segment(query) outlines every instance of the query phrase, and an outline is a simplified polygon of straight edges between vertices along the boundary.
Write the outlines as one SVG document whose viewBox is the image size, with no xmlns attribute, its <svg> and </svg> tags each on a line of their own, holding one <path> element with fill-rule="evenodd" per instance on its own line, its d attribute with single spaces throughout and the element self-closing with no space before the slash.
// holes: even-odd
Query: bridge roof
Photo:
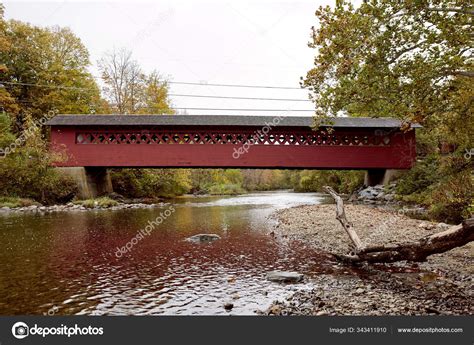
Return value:
<svg viewBox="0 0 474 345">
<path fill-rule="evenodd" d="M 57 115 L 45 124 L 52 126 L 241 126 L 262 127 L 269 124 L 273 126 L 272 123 L 276 126 L 293 127 L 312 127 L 314 124 L 312 116 L 284 116 L 278 121 L 278 116 L 257 116 L 211 115 Z M 369 118 L 339 117 L 333 119 L 331 124 L 322 126 L 363 128 L 396 128 L 401 126 L 401 121 L 393 118 Z M 412 127 L 421 127 L 417 124 L 412 124 Z"/>
</svg>

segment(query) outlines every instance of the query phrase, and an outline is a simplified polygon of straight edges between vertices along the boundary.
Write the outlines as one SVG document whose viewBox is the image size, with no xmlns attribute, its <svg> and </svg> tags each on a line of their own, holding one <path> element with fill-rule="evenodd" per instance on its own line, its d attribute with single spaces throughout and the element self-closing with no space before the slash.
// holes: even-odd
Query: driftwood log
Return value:
<svg viewBox="0 0 474 345">
<path fill-rule="evenodd" d="M 336 203 L 336 219 L 339 221 L 351 240 L 353 249 L 351 253 L 347 255 L 334 255 L 339 259 L 345 261 L 354 263 L 359 262 L 382 263 L 386 263 L 398 261 L 425 261 L 429 255 L 441 253 L 448 251 L 454 248 L 462 246 L 474 240 L 474 218 L 467 219 L 461 224 L 453 226 L 444 231 L 426 236 L 417 240 L 417 241 L 393 245 L 365 246 L 362 243 L 353 226 L 347 219 L 345 214 L 343 200 L 331 187 L 325 186 L 324 189 L 332 196 Z"/>
</svg>

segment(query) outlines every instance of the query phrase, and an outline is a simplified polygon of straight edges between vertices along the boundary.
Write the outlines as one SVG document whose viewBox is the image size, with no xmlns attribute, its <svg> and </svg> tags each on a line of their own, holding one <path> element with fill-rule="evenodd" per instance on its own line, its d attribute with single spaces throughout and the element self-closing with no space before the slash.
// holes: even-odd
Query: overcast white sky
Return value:
<svg viewBox="0 0 474 345">
<path fill-rule="evenodd" d="M 282 2 L 258 0 L 245 1 L 162 1 L 135 2 L 121 1 L 112 2 L 95 1 L 83 2 L 5 1 L 6 17 L 28 22 L 41 26 L 69 26 L 89 49 L 92 65 L 91 70 L 94 75 L 99 75 L 96 68 L 97 61 L 104 52 L 113 48 L 125 47 L 133 51 L 133 56 L 147 72 L 155 69 L 172 81 L 235 84 L 288 86 L 299 87 L 299 79 L 312 65 L 314 51 L 307 47 L 311 26 L 317 24 L 314 12 L 319 5 L 332 5 L 335 0 L 302 0 Z M 307 99 L 307 92 L 303 90 L 254 89 L 183 85 L 172 85 L 170 93 L 205 95 Z M 171 97 L 175 107 L 286 109 L 313 109 L 312 102 L 296 102 L 208 99 Z M 188 113 L 270 115 L 276 112 L 188 111 Z M 293 114 L 311 115 L 311 111 Z"/>
</svg>

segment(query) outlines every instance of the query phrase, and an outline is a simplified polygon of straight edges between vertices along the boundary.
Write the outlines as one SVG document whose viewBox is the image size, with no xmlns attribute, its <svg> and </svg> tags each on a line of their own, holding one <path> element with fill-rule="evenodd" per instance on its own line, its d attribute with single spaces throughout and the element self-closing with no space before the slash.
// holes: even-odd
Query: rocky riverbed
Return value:
<svg viewBox="0 0 474 345">
<path fill-rule="evenodd" d="M 348 197 L 348 201 L 354 204 L 363 205 L 369 205 L 393 210 L 401 208 L 403 205 L 402 211 L 406 215 L 416 218 L 420 218 L 422 219 L 427 217 L 427 209 L 420 205 L 404 205 L 402 201 L 398 200 L 396 192 L 397 183 L 392 183 L 388 185 L 381 185 L 369 186 L 361 188 Z"/>
<path fill-rule="evenodd" d="M 265 313 L 281 315 L 383 315 L 474 314 L 474 277 L 474 243 L 444 253 L 431 256 L 423 263 L 409 263 L 403 262 L 391 264 L 363 265 L 355 267 L 347 266 L 348 271 L 355 270 L 359 273 L 355 275 L 322 275 L 306 278 L 314 287 L 308 291 L 299 291 L 287 300 L 277 302 Z M 273 216 L 279 221 L 273 233 L 283 241 L 303 241 L 320 250 L 335 253 L 348 253 L 350 241 L 339 223 L 335 218 L 335 205 L 313 205 L 292 208 L 279 211 Z M 348 220 L 352 222 L 363 243 L 368 245 L 383 244 L 393 244 L 414 240 L 432 233 L 445 230 L 449 225 L 442 223 L 435 223 L 409 218 L 402 208 L 398 212 L 360 205 L 349 205 L 345 207 Z"/>
<path fill-rule="evenodd" d="M 43 214 L 57 212 L 79 211 L 104 210 L 136 209 L 139 208 L 149 208 L 160 207 L 166 205 L 166 203 L 160 202 L 154 203 L 150 203 L 133 202 L 129 203 L 119 203 L 116 205 L 111 206 L 109 205 L 101 206 L 99 203 L 86 206 L 80 204 L 70 203 L 62 205 L 42 206 L 44 205 L 34 205 L 22 207 L 0 207 L 0 214 L 15 213 L 34 213 Z"/>
</svg>

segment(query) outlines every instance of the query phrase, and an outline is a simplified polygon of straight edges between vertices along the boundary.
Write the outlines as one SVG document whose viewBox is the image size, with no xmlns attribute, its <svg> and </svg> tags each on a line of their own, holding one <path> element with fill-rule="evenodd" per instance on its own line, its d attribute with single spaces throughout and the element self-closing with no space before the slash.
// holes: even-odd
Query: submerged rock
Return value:
<svg viewBox="0 0 474 345">
<path fill-rule="evenodd" d="M 199 234 L 186 238 L 186 241 L 196 243 L 206 243 L 213 242 L 213 241 L 221 239 L 222 238 L 218 235 L 214 234 Z"/>
<path fill-rule="evenodd" d="M 304 275 L 296 272 L 280 271 L 272 271 L 267 273 L 266 278 L 271 281 L 285 283 L 295 283 L 299 282 L 303 280 Z"/>
</svg>

